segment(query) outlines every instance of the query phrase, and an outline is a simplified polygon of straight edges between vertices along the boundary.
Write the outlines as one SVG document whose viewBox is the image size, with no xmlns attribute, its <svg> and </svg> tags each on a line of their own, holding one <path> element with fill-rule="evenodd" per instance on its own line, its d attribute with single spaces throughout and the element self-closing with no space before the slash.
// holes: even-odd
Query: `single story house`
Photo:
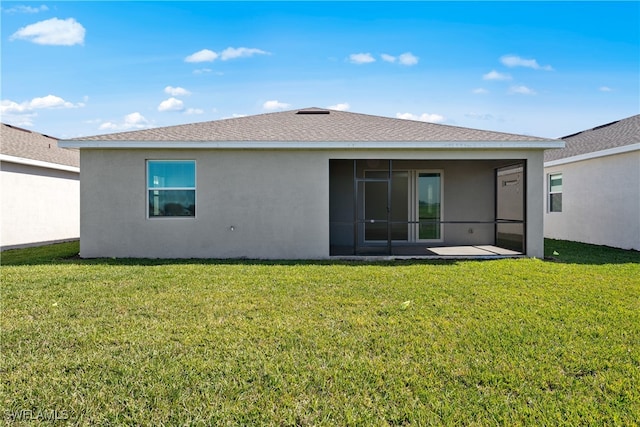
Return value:
<svg viewBox="0 0 640 427">
<path fill-rule="evenodd" d="M 546 151 L 544 165 L 546 180 L 545 217 L 544 221 L 545 237 L 629 249 L 640 250 L 640 115 L 636 115 L 564 137 L 565 148 Z"/>
<path fill-rule="evenodd" d="M 563 146 L 563 141 L 316 108 L 303 109 L 198 123 L 79 138 L 61 142 L 63 147 L 80 149 L 82 167 L 80 256 L 85 257 L 319 259 L 341 256 L 421 256 L 500 255 L 543 256 L 543 150 Z"/>
<path fill-rule="evenodd" d="M 60 148 L 57 139 L 21 128 L 2 123 L 0 130 L 0 181 L 1 189 L 0 246 L 2 250 L 78 239 L 80 235 L 80 174 L 79 165 L 80 155 L 78 151 Z"/>
</svg>

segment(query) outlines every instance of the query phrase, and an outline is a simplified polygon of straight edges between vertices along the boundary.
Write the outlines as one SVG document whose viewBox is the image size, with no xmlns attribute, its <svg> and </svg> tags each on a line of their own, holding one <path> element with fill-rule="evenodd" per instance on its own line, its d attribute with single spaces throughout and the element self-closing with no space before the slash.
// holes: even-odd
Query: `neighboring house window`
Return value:
<svg viewBox="0 0 640 427">
<path fill-rule="evenodd" d="M 195 160 L 147 160 L 148 218 L 165 217 L 195 217 L 196 196 Z"/>
<path fill-rule="evenodd" d="M 549 174 L 548 186 L 548 190 L 549 195 L 548 200 L 548 212 L 562 212 L 562 173 L 557 173 L 555 174 Z"/>
</svg>

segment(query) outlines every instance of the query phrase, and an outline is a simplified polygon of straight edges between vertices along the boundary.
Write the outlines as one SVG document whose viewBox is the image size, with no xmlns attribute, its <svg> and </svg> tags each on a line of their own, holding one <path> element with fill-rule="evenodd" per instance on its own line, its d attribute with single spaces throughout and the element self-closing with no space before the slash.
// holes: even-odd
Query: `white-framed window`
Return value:
<svg viewBox="0 0 640 427">
<path fill-rule="evenodd" d="M 177 217 L 195 217 L 196 211 L 196 160 L 147 160 L 147 184 L 148 218 Z"/>
<path fill-rule="evenodd" d="M 563 178 L 562 173 L 553 173 L 548 175 L 548 212 L 562 212 L 562 183 Z"/>
</svg>

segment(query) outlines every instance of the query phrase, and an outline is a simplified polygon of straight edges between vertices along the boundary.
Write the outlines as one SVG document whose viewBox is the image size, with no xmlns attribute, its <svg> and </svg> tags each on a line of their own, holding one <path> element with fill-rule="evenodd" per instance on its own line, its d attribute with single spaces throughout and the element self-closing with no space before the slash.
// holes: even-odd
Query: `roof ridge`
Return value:
<svg viewBox="0 0 640 427">
<path fill-rule="evenodd" d="M 259 114 L 137 130 L 124 131 L 107 134 L 72 138 L 76 141 L 95 140 L 110 141 L 291 141 L 313 142 L 324 141 L 384 141 L 388 142 L 409 141 L 534 141 L 547 141 L 556 139 L 458 126 L 363 113 L 315 107 L 307 107 L 280 111 L 259 113 Z"/>
<path fill-rule="evenodd" d="M 19 127 L 14 125 L 2 122 L 2 125 L 6 126 L 15 130 L 42 136 L 58 141 L 59 139 L 55 137 L 35 131 L 24 128 Z"/>
<path fill-rule="evenodd" d="M 622 119 L 617 120 L 604 124 L 596 126 L 592 128 L 583 130 L 564 136 L 563 136 L 558 139 L 564 139 L 576 136 L 585 133 L 592 131 L 602 129 L 614 125 L 618 123 L 625 122 L 631 119 L 636 119 L 640 118 L 640 114 L 636 114 Z"/>
<path fill-rule="evenodd" d="M 377 118 L 380 118 L 392 120 L 398 120 L 411 122 L 439 127 L 445 127 L 465 131 L 470 131 L 468 130 L 483 132 L 506 135 L 513 135 L 513 136 L 534 138 L 544 140 L 552 140 L 558 138 L 546 138 L 522 134 L 507 132 L 496 131 L 492 130 L 480 129 L 448 124 L 431 122 L 414 119 L 405 119 L 397 117 L 384 116 L 365 113 L 359 113 L 339 110 L 335 110 L 327 109 L 333 112 L 334 111 L 341 113 L 353 114 Z"/>
</svg>

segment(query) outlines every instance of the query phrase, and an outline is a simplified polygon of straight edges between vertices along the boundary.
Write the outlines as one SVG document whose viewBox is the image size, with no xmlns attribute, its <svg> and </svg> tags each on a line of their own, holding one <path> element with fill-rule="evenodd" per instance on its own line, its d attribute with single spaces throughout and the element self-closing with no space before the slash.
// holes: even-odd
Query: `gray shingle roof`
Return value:
<svg viewBox="0 0 640 427">
<path fill-rule="evenodd" d="M 75 149 L 67 149 L 58 147 L 58 140 L 52 137 L 10 125 L 2 123 L 0 134 L 0 153 L 5 155 L 52 163 L 66 166 L 79 167 L 79 151 Z"/>
<path fill-rule="evenodd" d="M 423 141 L 547 141 L 551 139 L 481 130 L 348 112 L 315 108 L 307 108 L 302 110 L 295 110 L 166 127 L 77 138 L 76 141 L 179 141 L 202 142 L 227 141 L 250 141 L 351 142 L 404 142 Z"/>
<path fill-rule="evenodd" d="M 545 151 L 544 160 L 546 162 L 579 155 L 633 144 L 640 143 L 640 115 L 636 115 L 621 120 L 603 125 L 561 138 L 565 141 L 565 148 L 561 149 L 553 149 Z"/>
</svg>

